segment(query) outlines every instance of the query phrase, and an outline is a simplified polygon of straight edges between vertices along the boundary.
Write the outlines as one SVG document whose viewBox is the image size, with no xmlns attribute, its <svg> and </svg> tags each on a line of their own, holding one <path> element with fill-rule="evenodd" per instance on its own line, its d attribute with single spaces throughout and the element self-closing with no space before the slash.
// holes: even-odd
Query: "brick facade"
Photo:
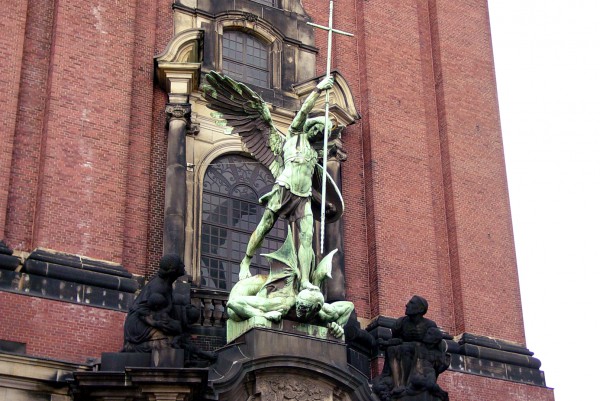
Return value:
<svg viewBox="0 0 600 401">
<path fill-rule="evenodd" d="M 403 315 L 404 303 L 415 293 L 430 300 L 430 317 L 452 336 L 467 332 L 525 345 L 525 340 L 498 109 L 487 1 L 416 0 L 389 1 L 336 0 L 334 26 L 355 34 L 353 38 L 335 36 L 332 65 L 349 82 L 361 120 L 345 130 L 343 140 L 349 159 L 343 164 L 342 179 L 346 211 L 344 227 L 347 298 L 354 302 L 358 316 L 366 320 Z M 119 263 L 132 274 L 147 277 L 156 271 L 162 247 L 167 139 L 164 108 L 168 98 L 154 80 L 154 60 L 173 36 L 172 0 L 135 1 L 33 0 L 16 2 L 0 19 L 2 67 L 0 113 L 2 125 L 0 157 L 0 237 L 14 250 L 28 253 L 39 247 Z M 27 351 L 33 355 L 78 362 L 121 347 L 123 312 L 0 292 L 0 339 L 27 343 Z M 453 372 L 442 380 L 454 400 L 553 400 L 550 389 L 501 382 Z M 303 0 L 303 7 L 316 23 L 327 25 L 328 1 Z M 326 34 L 316 29 L 317 75 L 325 72 Z"/>
<path fill-rule="evenodd" d="M 122 346 L 122 328 L 126 313 L 115 311 L 21 295 L 0 292 L 0 312 L 3 322 L 10 322 L 0 325 L 0 339 L 25 343 L 27 354 L 38 357 L 44 357 L 83 364 L 89 358 L 99 358 L 102 352 L 118 352 Z"/>
</svg>

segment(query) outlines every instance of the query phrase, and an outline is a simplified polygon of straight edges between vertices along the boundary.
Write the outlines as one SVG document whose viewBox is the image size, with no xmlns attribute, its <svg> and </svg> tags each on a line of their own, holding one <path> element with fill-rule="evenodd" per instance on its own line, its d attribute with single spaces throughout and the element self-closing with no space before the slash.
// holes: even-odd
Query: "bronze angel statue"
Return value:
<svg viewBox="0 0 600 401">
<path fill-rule="evenodd" d="M 341 216 L 344 206 L 340 192 L 333 180 L 318 163 L 319 153 L 315 148 L 316 143 L 323 140 L 323 133 L 326 122 L 331 128 L 332 124 L 323 117 L 308 118 L 309 114 L 315 105 L 321 91 L 329 89 L 333 86 L 333 77 L 323 79 L 306 99 L 285 134 L 280 133 L 274 125 L 267 105 L 260 96 L 247 86 L 219 73 L 212 71 L 206 75 L 208 84 L 202 87 L 209 108 L 215 111 L 212 115 L 220 120 L 220 124 L 231 127 L 231 133 L 238 134 L 254 157 L 269 168 L 275 179 L 273 189 L 259 200 L 266 208 L 261 220 L 249 240 L 245 256 L 241 262 L 239 276 L 241 280 L 251 277 L 250 264 L 252 258 L 279 217 L 286 219 L 291 223 L 295 222 L 297 233 L 297 249 L 299 290 L 319 290 L 311 278 L 315 265 L 315 255 L 313 249 L 313 210 L 319 210 L 321 199 L 319 192 L 323 178 L 325 179 L 329 194 L 327 220 L 334 221 Z"/>
</svg>

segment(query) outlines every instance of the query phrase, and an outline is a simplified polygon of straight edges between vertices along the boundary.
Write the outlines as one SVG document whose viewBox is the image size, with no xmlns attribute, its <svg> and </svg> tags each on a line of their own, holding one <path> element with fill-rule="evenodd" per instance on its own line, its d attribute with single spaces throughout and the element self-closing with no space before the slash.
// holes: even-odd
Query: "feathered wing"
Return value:
<svg viewBox="0 0 600 401">
<path fill-rule="evenodd" d="M 208 84 L 202 86 L 202 91 L 210 109 L 215 111 L 211 115 L 217 119 L 217 125 L 231 127 L 230 133 L 238 134 L 253 156 L 270 169 L 274 177 L 278 177 L 283 169 L 282 151 L 284 138 L 275 128 L 267 105 L 259 95 L 247 86 L 215 71 L 210 71 L 206 76 Z"/>
</svg>

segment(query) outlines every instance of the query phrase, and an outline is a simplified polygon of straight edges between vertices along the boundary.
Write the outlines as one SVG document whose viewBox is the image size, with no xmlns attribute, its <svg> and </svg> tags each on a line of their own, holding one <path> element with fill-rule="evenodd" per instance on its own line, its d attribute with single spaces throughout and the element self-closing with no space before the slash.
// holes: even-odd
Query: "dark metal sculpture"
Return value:
<svg viewBox="0 0 600 401">
<path fill-rule="evenodd" d="M 442 340 L 442 332 L 432 320 L 424 318 L 428 308 L 428 303 L 423 297 L 413 296 L 406 306 L 405 316 L 397 319 L 392 329 L 392 338 L 388 340 L 379 339 L 379 346 L 385 350 L 385 362 L 382 374 L 373 380 L 373 391 L 377 394 L 381 401 L 396 400 L 425 401 L 449 401 L 448 394 L 437 385 L 437 376 L 448 368 L 450 355 L 446 353 L 445 344 Z"/>
<path fill-rule="evenodd" d="M 203 351 L 191 342 L 190 330 L 192 325 L 197 322 L 200 316 L 199 310 L 182 297 L 173 294 L 173 283 L 181 276 L 185 274 L 185 267 L 179 256 L 174 254 L 167 254 L 161 258 L 158 272 L 142 289 L 129 310 L 124 326 L 124 344 L 122 352 L 140 352 L 145 353 L 165 349 L 184 349 L 186 366 L 196 366 L 199 361 L 215 361 L 216 353 Z"/>
</svg>

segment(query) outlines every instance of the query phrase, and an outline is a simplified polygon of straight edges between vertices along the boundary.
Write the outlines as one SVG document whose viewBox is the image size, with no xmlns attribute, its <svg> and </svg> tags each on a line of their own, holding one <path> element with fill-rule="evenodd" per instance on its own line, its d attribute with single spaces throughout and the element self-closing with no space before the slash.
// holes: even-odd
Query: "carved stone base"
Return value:
<svg viewBox="0 0 600 401">
<path fill-rule="evenodd" d="M 254 384 L 256 393 L 253 396 L 255 401 L 302 401 L 307 400 L 340 401 L 345 399 L 343 390 L 335 386 L 330 385 L 321 381 L 295 375 L 287 374 L 268 373 L 257 376 Z"/>
<path fill-rule="evenodd" d="M 296 400 L 359 401 L 374 400 L 366 377 L 348 364 L 345 344 L 339 340 L 320 338 L 318 333 L 311 336 L 292 331 L 287 325 L 295 322 L 283 322 L 282 327 L 275 330 L 262 327 L 253 327 L 239 336 L 235 340 L 219 351 L 218 363 L 212 367 L 209 376 L 209 387 L 205 398 L 217 400 L 292 401 Z"/>
</svg>

